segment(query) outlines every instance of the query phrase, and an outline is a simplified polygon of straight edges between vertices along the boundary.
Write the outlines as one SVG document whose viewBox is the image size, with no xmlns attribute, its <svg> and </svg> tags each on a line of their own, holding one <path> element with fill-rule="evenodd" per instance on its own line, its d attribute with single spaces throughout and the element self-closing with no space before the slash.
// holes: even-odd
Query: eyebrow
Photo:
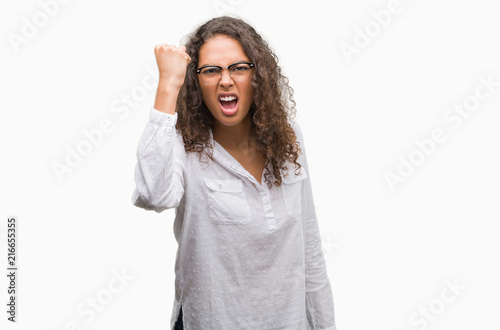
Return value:
<svg viewBox="0 0 500 330">
<path fill-rule="evenodd" d="M 202 64 L 204 65 L 199 65 L 199 67 L 210 66 L 219 66 L 221 65 L 211 64 Z M 230 65 L 237 63 L 244 62 L 251 62 L 248 60 L 242 59 L 244 60 L 239 60 L 235 62 L 234 62 L 231 64 Z"/>
</svg>

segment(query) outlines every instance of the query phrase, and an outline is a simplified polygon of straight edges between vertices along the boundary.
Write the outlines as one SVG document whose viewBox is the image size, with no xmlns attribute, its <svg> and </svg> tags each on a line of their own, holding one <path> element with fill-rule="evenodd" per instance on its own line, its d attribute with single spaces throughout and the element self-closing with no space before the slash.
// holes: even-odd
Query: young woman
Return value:
<svg viewBox="0 0 500 330">
<path fill-rule="evenodd" d="M 158 212 L 175 207 L 174 234 L 178 244 L 175 268 L 175 297 L 171 320 L 172 329 L 295 329 L 312 329 L 335 330 L 334 308 L 331 288 L 326 269 L 312 196 L 305 153 L 300 128 L 289 119 L 296 112 L 293 91 L 277 63 L 278 59 L 268 45 L 250 25 L 237 18 L 221 17 L 209 20 L 190 35 L 185 46 L 177 47 L 164 44 L 154 47 L 159 73 L 159 81 L 155 102 L 149 114 L 149 119 L 138 146 L 135 174 L 136 188 L 131 201 L 138 207 Z"/>
</svg>

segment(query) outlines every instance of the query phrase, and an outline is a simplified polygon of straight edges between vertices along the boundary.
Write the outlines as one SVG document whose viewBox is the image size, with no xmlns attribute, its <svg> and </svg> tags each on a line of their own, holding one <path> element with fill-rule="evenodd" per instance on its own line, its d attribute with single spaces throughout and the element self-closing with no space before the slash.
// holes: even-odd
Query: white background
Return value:
<svg viewBox="0 0 500 330">
<path fill-rule="evenodd" d="M 58 11 L 44 23 L 43 8 L 37 0 L 1 2 L 0 121 L 1 160 L 0 230 L 2 275 L 6 269 L 6 228 L 8 215 L 18 217 L 18 323 L 7 322 L 7 276 L 0 276 L 1 329 L 65 330 L 70 329 L 168 329 L 174 296 L 174 264 L 177 245 L 173 235 L 173 210 L 157 214 L 131 205 L 136 148 L 154 100 L 154 87 L 133 106 L 123 103 L 123 95 L 140 94 L 144 79 L 152 81 L 150 71 L 157 72 L 153 49 L 160 42 L 180 46 L 184 36 L 209 19 L 222 14 L 220 3 L 230 3 L 224 8 L 253 25 L 275 50 L 295 92 L 299 122 L 303 129 L 325 256 L 334 295 L 338 330 L 379 329 L 383 330 L 438 329 L 499 329 L 500 292 L 498 258 L 500 243 L 498 235 L 500 184 L 499 125 L 500 86 L 496 86 L 457 127 L 443 118 L 452 105 L 473 99 L 481 76 L 500 82 L 499 10 L 492 0 L 457 1 L 401 0 L 387 25 L 378 30 L 372 13 L 388 7 L 391 1 L 265 1 L 257 0 L 185 1 L 84 1 L 74 0 L 58 5 Z M 53 163 L 66 164 L 67 152 L 87 140 L 83 132 L 96 129 L 102 120 L 108 120 L 114 128 L 59 181 Z M 354 46 L 357 34 L 368 27 L 372 29 L 367 45 L 348 57 L 341 50 L 342 43 Z M 447 136 L 425 156 L 414 141 L 429 139 L 436 128 Z M 418 164 L 391 188 L 384 175 L 397 175 L 401 163 L 410 159 Z M 23 37 L 23 26 L 38 19 L 39 28 L 17 46 L 11 42 L 12 36 Z M 125 272 L 130 278 L 124 285 L 114 281 L 114 272 Z M 102 302 L 91 320 L 89 301 Z M 109 294 L 109 284 L 122 291 Z"/>
</svg>

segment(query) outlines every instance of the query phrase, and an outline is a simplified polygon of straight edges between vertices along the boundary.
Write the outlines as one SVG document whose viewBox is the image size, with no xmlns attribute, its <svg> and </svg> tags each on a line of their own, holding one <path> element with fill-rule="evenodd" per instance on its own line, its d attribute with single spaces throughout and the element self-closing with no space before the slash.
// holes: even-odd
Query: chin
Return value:
<svg viewBox="0 0 500 330">
<path fill-rule="evenodd" d="M 235 113 L 231 115 L 227 115 L 223 113 L 220 109 L 221 108 L 217 108 L 216 111 L 211 110 L 212 115 L 216 121 L 223 125 L 224 126 L 233 127 L 231 126 L 236 126 L 242 122 L 248 117 L 250 112 L 248 108 L 246 111 L 239 108 Z"/>
</svg>

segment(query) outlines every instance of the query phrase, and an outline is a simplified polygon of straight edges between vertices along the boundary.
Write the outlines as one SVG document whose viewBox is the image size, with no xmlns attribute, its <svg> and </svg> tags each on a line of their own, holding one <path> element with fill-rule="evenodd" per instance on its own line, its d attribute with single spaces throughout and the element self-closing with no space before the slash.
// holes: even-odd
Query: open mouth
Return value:
<svg viewBox="0 0 500 330">
<path fill-rule="evenodd" d="M 219 99 L 219 104 L 222 112 L 227 115 L 232 115 L 236 113 L 238 109 L 238 99 L 236 95 L 227 95 L 225 96 L 220 96 Z"/>
</svg>

